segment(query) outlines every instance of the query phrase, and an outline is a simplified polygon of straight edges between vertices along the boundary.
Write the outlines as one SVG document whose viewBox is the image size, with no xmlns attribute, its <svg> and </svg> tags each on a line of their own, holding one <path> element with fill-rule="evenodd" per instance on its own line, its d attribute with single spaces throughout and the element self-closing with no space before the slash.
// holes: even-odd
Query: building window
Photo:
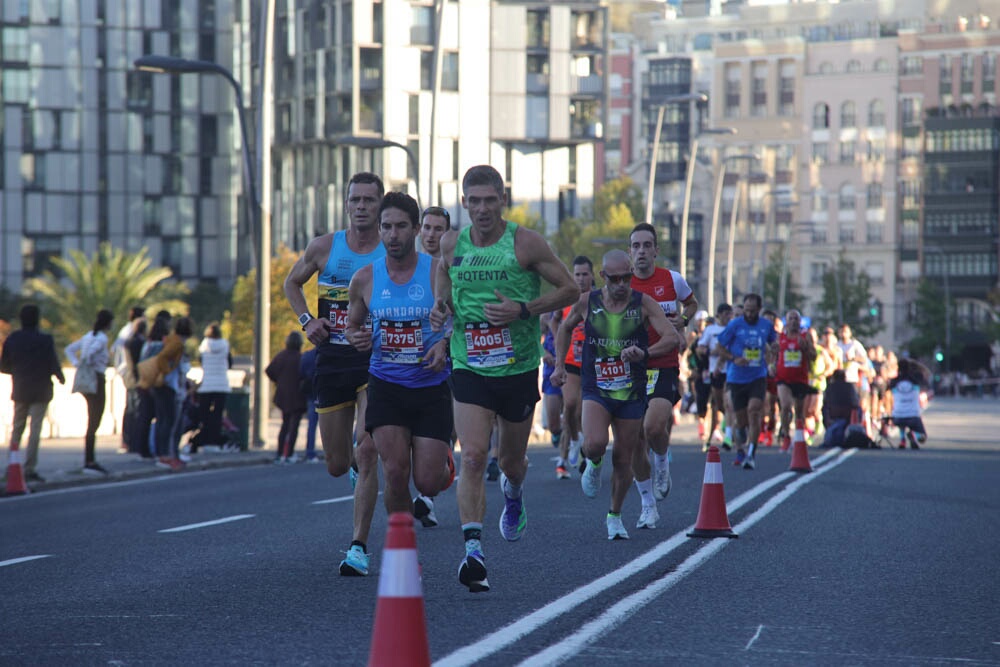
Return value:
<svg viewBox="0 0 1000 667">
<path fill-rule="evenodd" d="M 838 194 L 838 207 L 840 211 L 853 211 L 855 207 L 855 193 L 853 185 L 850 183 L 845 183 L 841 185 Z"/>
<path fill-rule="evenodd" d="M 812 163 L 819 165 L 823 165 L 828 163 L 828 142 L 814 142 L 812 146 Z"/>
<path fill-rule="evenodd" d="M 839 147 L 839 162 L 842 164 L 850 164 L 855 162 L 856 156 L 856 146 L 854 141 L 841 141 Z"/>
<path fill-rule="evenodd" d="M 867 223 L 866 232 L 866 241 L 869 243 L 882 243 L 884 236 L 884 225 L 881 223 Z"/>
<path fill-rule="evenodd" d="M 921 75 L 923 72 L 923 59 L 919 56 L 904 56 L 901 60 L 900 68 L 901 70 L 901 74 L 905 76 L 912 76 Z"/>
<path fill-rule="evenodd" d="M 813 129 L 829 129 L 829 106 L 824 103 L 819 103 L 814 107 L 813 114 Z"/>
<path fill-rule="evenodd" d="M 429 91 L 433 89 L 434 55 L 432 51 L 422 51 L 420 54 L 420 84 L 421 90 L 425 90 Z"/>
<path fill-rule="evenodd" d="M 981 67 L 983 80 L 982 89 L 984 93 L 994 92 L 996 85 L 996 67 L 997 53 L 983 53 L 982 58 Z"/>
<path fill-rule="evenodd" d="M 973 91 L 973 85 L 975 69 L 975 55 L 967 53 L 962 55 L 961 60 L 961 71 L 960 92 L 963 94 L 971 94 Z"/>
<path fill-rule="evenodd" d="M 880 100 L 876 99 L 870 103 L 868 111 L 868 127 L 885 127 L 885 110 L 884 103 Z"/>
<path fill-rule="evenodd" d="M 840 116 L 840 128 L 851 128 L 856 126 L 856 110 L 854 102 L 850 101 L 846 101 L 841 105 Z"/>
<path fill-rule="evenodd" d="M 883 191 L 882 184 L 877 182 L 873 182 L 866 185 L 866 209 L 879 209 L 883 208 Z"/>
<path fill-rule="evenodd" d="M 812 198 L 812 211 L 815 213 L 827 213 L 829 205 L 829 198 L 825 190 L 819 189 L 814 192 Z"/>
<path fill-rule="evenodd" d="M 42 189 L 46 188 L 45 157 L 44 153 L 22 153 L 20 157 L 20 168 L 22 181 L 25 189 Z"/>
<path fill-rule="evenodd" d="M 5 27 L 2 31 L 2 55 L 4 61 L 11 61 L 27 63 L 29 56 L 28 34 L 26 29 L 22 28 L 17 28 Z"/>
<path fill-rule="evenodd" d="M 728 118 L 737 118 L 740 114 L 740 96 L 741 86 L 740 69 L 738 64 L 727 64 L 725 70 L 725 102 L 724 115 Z"/>
<path fill-rule="evenodd" d="M 419 134 L 419 95 L 408 95 L 408 134 L 413 135 Z"/>
<path fill-rule="evenodd" d="M 434 11 L 432 6 L 424 5 L 412 5 L 411 10 L 410 43 L 413 45 L 434 46 Z"/>
<path fill-rule="evenodd" d="M 870 283 L 874 285 L 883 285 L 885 280 L 884 273 L 884 265 L 881 263 L 866 263 L 864 270 L 870 279 Z M 869 242 L 876 242 L 881 241 L 881 231 L 879 231 L 879 236 L 878 241 L 868 238 Z M 871 227 L 869 227 L 869 236 L 871 233 Z"/>
<path fill-rule="evenodd" d="M 881 139 L 869 139 L 866 143 L 866 156 L 868 161 L 872 161 L 879 162 L 884 160 L 885 156 L 885 139 L 879 138 Z"/>
<path fill-rule="evenodd" d="M 854 243 L 855 239 L 855 231 L 853 226 L 841 226 L 839 230 L 839 235 L 838 239 L 840 244 L 847 244 Z"/>
<path fill-rule="evenodd" d="M 526 28 L 526 44 L 528 48 L 548 48 L 550 39 L 549 13 L 547 9 L 533 9 L 526 12 L 527 23 Z"/>
<path fill-rule="evenodd" d="M 458 52 L 453 51 L 443 52 L 442 64 L 441 83 L 441 89 L 448 91 L 458 91 L 459 87 L 459 56 Z"/>
<path fill-rule="evenodd" d="M 939 87 L 939 94 L 944 95 L 952 95 L 952 71 L 950 58 L 946 55 L 941 55 L 939 59 L 940 72 Z"/>
<path fill-rule="evenodd" d="M 528 94 L 536 94 L 547 93 L 549 86 L 549 58 L 547 54 L 529 54 L 527 58 L 526 89 Z"/>
<path fill-rule="evenodd" d="M 918 209 L 920 205 L 920 191 L 918 181 L 910 180 L 902 180 L 900 183 L 901 204 L 903 209 Z"/>
<path fill-rule="evenodd" d="M 791 62 L 784 62 L 780 64 L 779 87 L 779 115 L 784 116 L 792 116 L 795 112 L 795 64 Z"/>
<path fill-rule="evenodd" d="M 832 64 L 828 62 L 824 62 L 820 64 L 818 71 L 821 74 L 832 74 L 834 71 Z"/>
<path fill-rule="evenodd" d="M 859 73 L 862 69 L 861 63 L 857 60 L 851 59 L 847 64 L 845 70 L 848 73 Z"/>
<path fill-rule="evenodd" d="M 30 95 L 29 72 L 25 69 L 16 69 L 4 68 L 2 73 L 3 81 L 2 91 L 3 97 L 3 101 L 7 103 L 28 103 Z"/>
<path fill-rule="evenodd" d="M 905 126 L 919 125 L 921 121 L 921 100 L 918 98 L 903 98 L 901 101 L 901 114 L 902 124 Z"/>
<path fill-rule="evenodd" d="M 878 58 L 875 62 L 874 67 L 874 71 L 882 73 L 889 71 L 889 64 L 887 60 L 883 58 Z"/>
<path fill-rule="evenodd" d="M 811 262 L 810 265 L 809 277 L 810 285 L 815 286 L 822 285 L 824 277 L 829 270 L 827 264 L 824 262 Z"/>
<path fill-rule="evenodd" d="M 756 117 L 767 115 L 767 65 L 764 63 L 754 63 L 752 69 L 751 94 L 751 114 Z"/>
</svg>

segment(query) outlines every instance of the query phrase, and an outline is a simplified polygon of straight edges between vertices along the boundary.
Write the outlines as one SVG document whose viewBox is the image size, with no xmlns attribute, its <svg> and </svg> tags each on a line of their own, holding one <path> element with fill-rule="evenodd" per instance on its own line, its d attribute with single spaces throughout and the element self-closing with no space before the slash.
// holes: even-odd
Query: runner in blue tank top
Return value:
<svg viewBox="0 0 1000 667">
<path fill-rule="evenodd" d="M 420 211 L 414 199 L 404 193 L 390 192 L 383 199 L 379 214 L 379 232 L 387 256 L 359 270 L 351 281 L 347 340 L 361 353 L 371 352 L 365 430 L 371 433 L 382 463 L 385 480 L 384 501 L 387 512 L 410 512 L 409 481 L 412 473 L 414 485 L 422 495 L 432 497 L 449 486 L 455 477 L 449 442 L 453 424 L 451 394 L 447 381 L 447 342 L 442 331 L 432 331 L 429 316 L 435 305 L 432 276 L 438 269 L 438 260 L 417 252 L 415 244 L 420 224 Z M 365 326 L 370 317 L 372 331 Z"/>
<path fill-rule="evenodd" d="M 284 284 L 284 292 L 306 335 L 317 348 L 317 364 L 314 387 L 320 432 L 328 473 L 336 478 L 353 470 L 355 508 L 352 543 L 339 567 L 342 576 L 365 576 L 369 572 L 366 545 L 378 492 L 377 454 L 370 437 L 364 430 L 369 353 L 356 351 L 347 341 L 344 333 L 346 328 L 349 282 L 358 269 L 385 255 L 377 230 L 378 211 L 384 192 L 382 181 L 373 173 L 361 172 L 353 176 L 348 184 L 345 206 L 350 222 L 348 229 L 319 236 L 311 241 L 303 254 L 293 266 Z M 302 288 L 318 273 L 319 295 L 315 310 L 310 309 Z"/>
</svg>

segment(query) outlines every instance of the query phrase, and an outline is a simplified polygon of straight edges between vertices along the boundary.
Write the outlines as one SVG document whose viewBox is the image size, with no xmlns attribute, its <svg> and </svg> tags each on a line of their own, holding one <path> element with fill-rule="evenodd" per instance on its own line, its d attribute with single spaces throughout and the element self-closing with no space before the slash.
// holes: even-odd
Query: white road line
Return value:
<svg viewBox="0 0 1000 667">
<path fill-rule="evenodd" d="M 333 498 L 323 500 L 315 501 L 310 504 L 314 505 L 318 505 L 338 503 L 345 502 L 353 500 L 353 495 L 346 496 Z"/>
<path fill-rule="evenodd" d="M 514 643 L 556 618 L 572 610 L 578 605 L 621 583 L 630 577 L 649 567 L 689 540 L 686 533 L 693 529 L 691 525 L 630 562 L 611 572 L 553 601 L 522 618 L 478 640 L 473 644 L 459 649 L 435 662 L 435 667 L 448 667 L 472 664 Z M 791 472 L 785 472 L 766 480 L 727 503 L 727 512 L 733 512 L 774 486 L 797 475 Z M 841 450 L 835 449 L 811 462 L 814 467 L 821 465 Z"/>
<path fill-rule="evenodd" d="M 40 555 L 29 556 L 0 561 L 0 567 L 3 567 L 45 558 L 52 557 L 52 555 L 48 554 Z"/>
<path fill-rule="evenodd" d="M 175 527 L 156 531 L 160 533 L 171 533 L 180 532 L 212 526 L 255 517 L 255 514 L 240 514 L 209 521 Z"/>
<path fill-rule="evenodd" d="M 596 639 L 623 622 L 640 608 L 653 601 L 667 590 L 698 568 L 732 541 L 727 539 L 716 539 L 697 551 L 680 564 L 677 569 L 612 606 L 603 614 L 579 628 L 573 635 L 522 661 L 518 667 L 532 667 L 546 665 L 556 665 L 567 661 Z M 773 496 L 734 528 L 737 533 L 745 532 L 786 500 L 799 489 L 840 464 L 856 453 L 857 449 L 845 450 L 832 464 L 816 470 L 811 474 L 803 475 Z"/>
<path fill-rule="evenodd" d="M 751 648 L 754 643 L 760 636 L 765 625 L 759 625 L 754 635 L 745 646 L 744 650 L 747 651 Z"/>
</svg>

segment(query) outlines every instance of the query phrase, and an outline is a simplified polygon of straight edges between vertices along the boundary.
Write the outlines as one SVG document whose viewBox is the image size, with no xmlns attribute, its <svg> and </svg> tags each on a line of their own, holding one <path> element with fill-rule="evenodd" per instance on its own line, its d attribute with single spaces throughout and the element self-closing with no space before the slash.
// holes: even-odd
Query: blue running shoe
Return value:
<svg viewBox="0 0 1000 667">
<path fill-rule="evenodd" d="M 365 553 L 361 546 L 353 545 L 346 553 L 346 557 L 340 564 L 340 572 L 341 576 L 367 576 L 369 573 L 369 562 L 370 554 Z"/>
<path fill-rule="evenodd" d="M 501 535 L 508 541 L 516 541 L 521 538 L 526 528 L 527 519 L 522 497 L 514 499 L 508 496 L 508 480 L 505 475 L 501 475 L 501 488 L 504 494 L 505 506 L 500 518 L 499 525 Z"/>
<path fill-rule="evenodd" d="M 737 467 L 741 467 L 746 459 L 746 454 L 743 449 L 739 449 L 736 454 L 736 456 L 732 464 Z"/>
<path fill-rule="evenodd" d="M 467 540 L 466 545 L 466 555 L 460 564 L 458 576 L 461 583 L 469 588 L 471 593 L 486 592 L 490 589 L 485 566 L 485 558 L 481 549 L 481 544 L 479 540 Z"/>
</svg>

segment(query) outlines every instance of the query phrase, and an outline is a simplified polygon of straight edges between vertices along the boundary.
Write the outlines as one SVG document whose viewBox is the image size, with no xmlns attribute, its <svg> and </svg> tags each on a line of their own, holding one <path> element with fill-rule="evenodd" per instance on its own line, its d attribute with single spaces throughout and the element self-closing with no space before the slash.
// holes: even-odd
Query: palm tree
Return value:
<svg viewBox="0 0 1000 667">
<path fill-rule="evenodd" d="M 62 280 L 49 271 L 26 282 L 25 290 L 28 295 L 42 302 L 42 311 L 49 322 L 59 344 L 75 339 L 92 327 L 95 315 L 101 309 L 106 308 L 114 312 L 117 324 L 123 324 L 131 306 L 142 304 L 151 312 L 164 308 L 175 314 L 187 314 L 188 305 L 179 299 L 190 291 L 181 283 L 164 284 L 173 274 L 168 267 L 154 267 L 145 247 L 137 253 L 129 253 L 106 242 L 100 245 L 97 253 L 90 259 L 81 250 L 70 250 L 70 258 L 52 258 L 52 263 L 62 276 Z"/>
</svg>

